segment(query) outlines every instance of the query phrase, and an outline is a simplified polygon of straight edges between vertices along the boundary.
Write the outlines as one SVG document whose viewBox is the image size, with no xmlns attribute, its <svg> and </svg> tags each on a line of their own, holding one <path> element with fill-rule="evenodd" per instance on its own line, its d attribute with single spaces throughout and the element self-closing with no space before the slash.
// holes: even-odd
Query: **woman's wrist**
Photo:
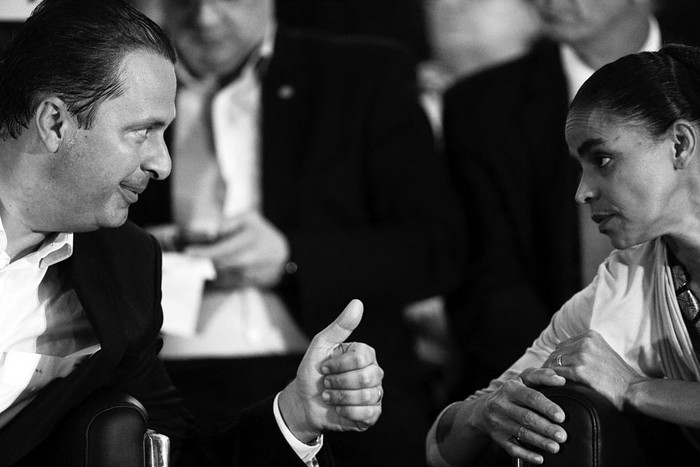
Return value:
<svg viewBox="0 0 700 467">
<path fill-rule="evenodd" d="M 626 412 L 640 412 L 640 408 L 644 404 L 646 390 L 649 379 L 645 378 L 637 378 L 628 385 L 626 390 L 623 395 L 622 406 L 622 410 Z"/>
</svg>

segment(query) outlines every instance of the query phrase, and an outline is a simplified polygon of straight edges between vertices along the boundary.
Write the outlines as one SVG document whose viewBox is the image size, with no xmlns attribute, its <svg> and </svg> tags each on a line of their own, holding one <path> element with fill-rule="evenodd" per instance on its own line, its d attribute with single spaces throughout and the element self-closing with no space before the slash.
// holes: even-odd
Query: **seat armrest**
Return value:
<svg viewBox="0 0 700 467">
<path fill-rule="evenodd" d="M 564 386 L 558 387 L 545 386 L 536 388 L 549 399 L 561 407 L 567 417 L 562 424 L 568 435 L 567 441 L 561 444 L 561 450 L 556 454 L 540 452 L 544 458 L 544 464 L 548 467 L 602 467 L 647 466 L 648 462 L 638 442 L 632 419 L 619 411 L 604 397 L 589 387 L 575 383 L 568 383 Z M 533 464 L 521 461 L 519 465 L 516 460 L 513 465 L 532 466 Z"/>
<path fill-rule="evenodd" d="M 103 389 L 96 392 L 68 413 L 57 427 L 48 442 L 43 445 L 41 455 L 47 461 L 44 465 L 67 467 L 121 467 L 128 466 L 141 467 L 145 465 L 144 440 L 148 422 L 146 410 L 138 400 L 122 392 L 111 389 Z"/>
</svg>

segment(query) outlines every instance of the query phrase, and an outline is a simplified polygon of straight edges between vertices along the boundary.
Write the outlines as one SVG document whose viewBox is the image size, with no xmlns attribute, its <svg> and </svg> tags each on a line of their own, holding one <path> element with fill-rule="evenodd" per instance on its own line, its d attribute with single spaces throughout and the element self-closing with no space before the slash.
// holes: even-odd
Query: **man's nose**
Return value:
<svg viewBox="0 0 700 467">
<path fill-rule="evenodd" d="M 171 171 L 172 164 L 168 149 L 164 141 L 162 140 L 156 144 L 153 149 L 144 159 L 142 165 L 142 169 L 150 175 L 152 179 L 162 180 L 168 177 Z"/>
</svg>

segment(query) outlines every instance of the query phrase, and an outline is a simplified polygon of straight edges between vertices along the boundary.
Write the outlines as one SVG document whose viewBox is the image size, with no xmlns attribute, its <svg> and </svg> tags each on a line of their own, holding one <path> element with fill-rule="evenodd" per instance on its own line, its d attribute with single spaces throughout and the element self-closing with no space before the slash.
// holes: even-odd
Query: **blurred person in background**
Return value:
<svg viewBox="0 0 700 467">
<path fill-rule="evenodd" d="M 232 404 L 259 397 L 293 376 L 304 348 L 330 310 L 348 297 L 360 297 L 365 305 L 363 336 L 378 350 L 386 373 L 382 420 L 372 438 L 344 437 L 332 445 L 339 465 L 424 465 L 424 436 L 433 415 L 428 383 L 412 347 L 411 330 L 402 313 L 407 304 L 447 292 L 455 285 L 462 265 L 462 227 L 459 211 L 440 159 L 435 156 L 429 123 L 418 102 L 414 63 L 406 52 L 386 42 L 364 38 L 336 37 L 278 27 L 272 0 L 225 2 L 181 0 L 162 2 L 162 19 L 179 51 L 177 117 L 167 138 L 173 161 L 172 181 L 149 190 L 132 211 L 132 219 L 149 228 L 166 249 L 178 250 L 190 257 L 211 259 L 218 278 L 206 283 L 195 336 L 166 335 L 163 351 L 171 375 L 200 419 L 220 418 L 232 409 Z M 231 384 L 232 374 L 249 374 L 248 387 Z"/>
<path fill-rule="evenodd" d="M 443 93 L 458 79 L 525 54 L 541 32 L 539 19 L 531 3 L 525 0 L 423 0 L 423 6 L 425 14 L 427 35 L 430 51 L 429 58 L 421 63 L 419 70 L 419 77 L 423 95 L 423 100 L 437 136 L 441 137 L 442 103 Z"/>
</svg>

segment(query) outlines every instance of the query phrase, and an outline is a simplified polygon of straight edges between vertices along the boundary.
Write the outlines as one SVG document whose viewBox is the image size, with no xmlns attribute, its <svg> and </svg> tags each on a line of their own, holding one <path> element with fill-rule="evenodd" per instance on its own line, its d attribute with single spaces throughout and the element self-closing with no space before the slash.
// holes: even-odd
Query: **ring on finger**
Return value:
<svg viewBox="0 0 700 467">
<path fill-rule="evenodd" d="M 556 358 L 556 365 L 559 366 L 563 366 L 562 359 L 562 354 L 559 354 Z"/>
<path fill-rule="evenodd" d="M 520 426 L 518 429 L 515 437 L 517 441 L 520 441 L 523 437 L 525 433 L 525 428 L 524 426 Z"/>
<path fill-rule="evenodd" d="M 377 404 L 381 403 L 383 398 L 383 390 L 381 386 L 376 386 L 376 388 L 378 391 L 378 399 L 376 403 Z"/>
</svg>

